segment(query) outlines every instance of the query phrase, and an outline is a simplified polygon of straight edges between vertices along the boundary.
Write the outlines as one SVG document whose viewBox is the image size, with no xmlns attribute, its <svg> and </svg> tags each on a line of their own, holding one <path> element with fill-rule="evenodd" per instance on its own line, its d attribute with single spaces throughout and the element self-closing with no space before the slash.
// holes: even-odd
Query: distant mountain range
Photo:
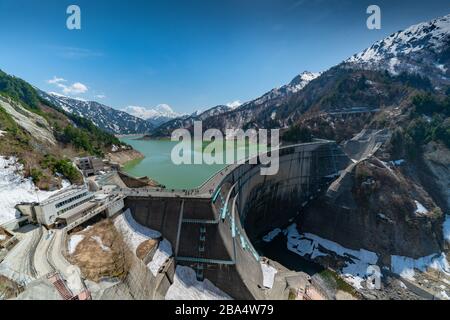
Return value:
<svg viewBox="0 0 450 320">
<path fill-rule="evenodd" d="M 194 117 L 174 119 L 153 131 L 154 136 L 170 136 L 171 130 L 182 127 L 189 128 L 194 120 L 203 120 L 203 129 L 216 128 L 221 130 L 243 128 L 286 128 L 297 122 L 302 115 L 309 110 L 337 112 L 352 110 L 377 110 L 380 106 L 400 103 L 407 94 L 400 92 L 391 92 L 391 88 L 401 83 L 413 88 L 424 87 L 429 80 L 429 89 L 438 90 L 445 89 L 450 83 L 450 15 L 427 22 L 420 23 L 377 42 L 367 49 L 355 55 L 338 65 L 322 73 L 305 72 L 296 77 L 287 85 L 272 90 L 257 99 L 245 103 L 233 110 L 222 109 L 219 113 Z M 384 78 L 371 72 L 387 72 L 388 77 Z M 359 87 L 366 90 L 359 90 L 358 95 L 354 94 Z M 373 77 L 372 81 L 364 77 Z M 360 73 L 367 70 L 366 74 Z"/>
<path fill-rule="evenodd" d="M 110 133 L 117 134 L 140 134 L 149 132 L 156 127 L 150 122 L 137 117 L 133 116 L 128 113 L 106 106 L 97 102 L 72 98 L 54 93 L 49 93 L 39 90 L 38 93 L 44 99 L 67 112 L 74 114 L 92 121 L 96 126 Z"/>
<path fill-rule="evenodd" d="M 289 84 L 273 89 L 260 97 L 242 104 L 219 105 L 202 112 L 196 112 L 190 115 L 181 115 L 175 112 L 167 105 L 160 105 L 152 109 L 135 106 L 129 106 L 120 111 L 96 102 L 86 101 L 62 96 L 57 94 L 40 92 L 41 96 L 67 111 L 89 119 L 102 129 L 115 134 L 137 134 L 150 133 L 155 137 L 169 136 L 174 129 L 191 127 L 194 121 L 203 121 L 203 128 L 233 129 L 240 128 L 271 128 L 275 127 L 284 128 L 296 122 L 305 111 L 312 109 L 324 109 L 335 110 L 362 107 L 375 110 L 379 103 L 390 103 L 389 99 L 384 99 L 380 91 L 376 98 L 377 84 L 368 82 L 368 89 L 364 96 L 366 100 L 351 101 L 347 99 L 336 99 L 340 92 L 338 86 L 344 86 L 341 82 L 344 74 L 348 81 L 352 81 L 351 73 L 360 70 L 379 72 L 386 72 L 396 78 L 405 73 L 429 78 L 435 89 L 445 88 L 450 82 L 450 15 L 428 22 L 421 23 L 393 34 L 323 73 L 304 72 L 295 77 Z M 407 81 L 422 81 L 416 79 Z"/>
<path fill-rule="evenodd" d="M 190 116 L 177 118 L 162 125 L 153 131 L 152 135 L 156 137 L 169 136 L 173 130 L 180 128 L 188 128 L 192 126 L 195 121 L 204 121 L 207 127 L 213 127 L 221 129 L 232 128 L 242 128 L 261 112 L 265 112 L 270 106 L 274 107 L 283 100 L 301 90 L 311 81 L 320 76 L 320 73 L 314 73 L 306 71 L 297 76 L 288 84 L 278 88 L 273 89 L 257 99 L 244 103 L 238 106 L 232 106 L 220 105 L 207 110 L 201 113 L 195 113 Z"/>
<path fill-rule="evenodd" d="M 182 117 L 183 115 L 175 112 L 169 105 L 165 104 L 161 104 L 154 108 L 148 108 L 137 106 L 129 106 L 121 110 L 126 112 L 138 118 L 144 119 L 151 123 L 155 128 L 175 118 Z"/>
</svg>

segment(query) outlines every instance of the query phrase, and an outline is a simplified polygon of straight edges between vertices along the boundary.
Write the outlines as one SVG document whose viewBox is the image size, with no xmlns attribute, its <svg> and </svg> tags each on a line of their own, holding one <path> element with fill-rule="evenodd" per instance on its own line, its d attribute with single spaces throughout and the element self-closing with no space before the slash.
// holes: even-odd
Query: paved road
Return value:
<svg viewBox="0 0 450 320">
<path fill-rule="evenodd" d="M 43 229 L 43 233 L 35 252 L 34 259 L 34 265 L 37 273 L 37 277 L 42 277 L 55 270 L 50 264 L 47 258 L 47 252 L 52 241 L 54 236 L 54 232 Z"/>
<path fill-rule="evenodd" d="M 7 255 L 0 265 L 0 273 L 9 278 L 23 285 L 25 285 L 36 279 L 37 273 L 34 264 L 34 255 L 42 234 L 42 228 L 37 228 L 20 236 L 21 240 L 19 242 Z"/>
<path fill-rule="evenodd" d="M 53 269 L 58 271 L 62 274 L 65 279 L 70 275 L 70 271 L 68 270 L 72 265 L 65 259 L 63 255 L 64 249 L 64 230 L 53 230 L 55 236 L 53 236 L 47 252 L 47 259 L 49 263 Z"/>
</svg>

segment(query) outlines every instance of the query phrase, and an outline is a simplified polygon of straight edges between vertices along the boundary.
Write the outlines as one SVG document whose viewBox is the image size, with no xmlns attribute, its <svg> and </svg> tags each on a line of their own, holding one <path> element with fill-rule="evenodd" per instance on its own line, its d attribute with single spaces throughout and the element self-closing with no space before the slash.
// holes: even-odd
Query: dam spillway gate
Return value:
<svg viewBox="0 0 450 320">
<path fill-rule="evenodd" d="M 260 265 L 258 252 L 254 249 L 252 242 L 278 227 L 283 227 L 299 214 L 304 206 L 326 189 L 331 181 L 348 165 L 350 160 L 335 142 L 327 141 L 320 141 L 311 143 L 288 146 L 279 149 L 279 173 L 272 176 L 264 176 L 260 174 L 261 164 L 251 164 L 247 163 L 228 166 L 213 176 L 199 188 L 188 192 L 184 191 L 157 189 L 122 189 L 121 192 L 126 196 L 125 206 L 129 208 L 137 222 L 159 232 L 173 244 L 176 263 L 191 267 L 196 271 L 198 280 L 206 278 L 222 290 L 237 299 L 262 299 L 262 288 L 263 277 Z"/>
</svg>

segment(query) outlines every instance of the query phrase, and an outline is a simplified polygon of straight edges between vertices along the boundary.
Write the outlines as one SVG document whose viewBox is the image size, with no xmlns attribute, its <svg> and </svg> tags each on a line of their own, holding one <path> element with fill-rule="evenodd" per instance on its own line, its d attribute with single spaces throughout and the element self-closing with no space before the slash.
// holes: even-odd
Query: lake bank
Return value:
<svg viewBox="0 0 450 320">
<path fill-rule="evenodd" d="M 128 163 L 133 162 L 138 162 L 145 158 L 144 154 L 143 154 L 137 150 L 133 149 L 129 149 L 131 150 L 124 150 L 116 152 L 108 153 L 105 158 L 112 162 L 117 163 L 122 166 L 126 166 Z"/>
<path fill-rule="evenodd" d="M 126 163 L 123 168 L 125 172 L 136 177 L 146 176 L 157 181 L 170 189 L 192 189 L 197 187 L 217 172 L 226 167 L 226 164 L 187 164 L 177 165 L 173 163 L 171 156 L 172 151 L 175 146 L 179 145 L 179 142 L 175 142 L 168 140 L 153 140 L 125 137 L 120 140 L 130 145 L 136 150 L 143 154 L 144 158 L 140 159 L 136 159 Z M 219 156 L 223 154 L 224 158 L 226 154 L 231 152 L 238 156 L 240 152 L 248 151 L 248 145 L 236 144 L 225 141 L 224 151 L 216 153 Z M 203 155 L 205 147 L 208 143 L 204 143 L 194 147 L 194 144 L 187 143 L 191 149 L 187 148 L 189 155 L 193 157 Z"/>
</svg>

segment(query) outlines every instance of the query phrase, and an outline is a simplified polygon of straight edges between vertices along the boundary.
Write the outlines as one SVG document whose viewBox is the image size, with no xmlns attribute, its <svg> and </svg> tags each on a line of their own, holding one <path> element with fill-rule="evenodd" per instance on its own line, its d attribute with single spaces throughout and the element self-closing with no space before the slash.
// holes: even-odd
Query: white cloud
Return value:
<svg viewBox="0 0 450 320">
<path fill-rule="evenodd" d="M 106 95 L 102 94 L 98 94 L 100 95 L 95 95 L 95 98 L 102 99 L 106 98 Z"/>
<path fill-rule="evenodd" d="M 73 95 L 86 93 L 88 91 L 88 87 L 82 83 L 78 82 L 76 82 L 70 85 L 64 83 L 68 81 L 63 78 L 58 77 L 54 76 L 53 79 L 48 80 L 47 83 L 54 85 L 61 89 L 61 92 L 66 95 Z"/>
<path fill-rule="evenodd" d="M 57 84 L 62 82 L 66 82 L 66 80 L 62 78 L 59 78 L 55 76 L 54 75 L 53 79 L 48 80 L 47 83 L 52 84 Z"/>
<path fill-rule="evenodd" d="M 225 104 L 229 107 L 234 109 L 242 105 L 242 103 L 238 100 Z"/>
<path fill-rule="evenodd" d="M 62 87 L 63 91 L 63 93 L 68 94 L 78 94 L 87 92 L 88 90 L 87 86 L 79 82 L 77 82 L 69 86 L 66 86 Z"/>
</svg>

